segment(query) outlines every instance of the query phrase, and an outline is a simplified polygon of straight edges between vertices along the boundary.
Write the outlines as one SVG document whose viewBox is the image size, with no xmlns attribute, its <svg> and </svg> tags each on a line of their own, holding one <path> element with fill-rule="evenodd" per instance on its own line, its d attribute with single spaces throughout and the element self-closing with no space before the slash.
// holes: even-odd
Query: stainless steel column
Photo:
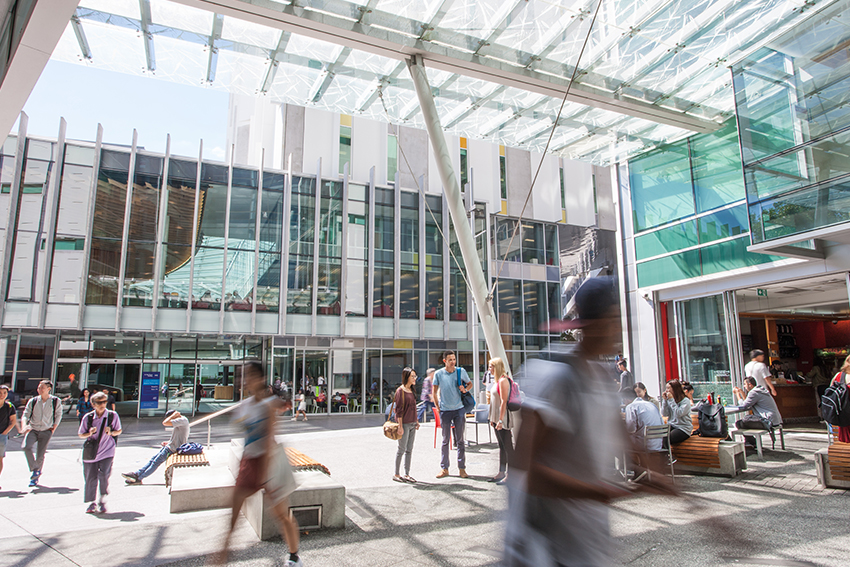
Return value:
<svg viewBox="0 0 850 567">
<path fill-rule="evenodd" d="M 132 212 L 132 207 L 138 135 L 137 130 L 133 129 L 133 133 L 125 201 L 124 220 L 121 247 L 121 253 L 117 286 L 117 300 L 114 330 L 119 332 L 120 328 L 121 317 L 123 310 L 124 288 L 124 282 L 126 274 L 126 267 L 129 244 L 130 219 Z"/>
<path fill-rule="evenodd" d="M 44 269 L 41 275 L 42 281 L 41 293 L 38 298 L 39 306 L 38 328 L 43 329 L 45 324 L 54 253 L 55 236 L 58 214 L 60 188 L 63 171 L 65 151 L 65 139 L 67 125 L 65 119 L 61 118 L 55 154 L 54 167 L 45 198 L 48 204 L 44 209 L 48 216 L 45 234 L 45 256 Z"/>
</svg>

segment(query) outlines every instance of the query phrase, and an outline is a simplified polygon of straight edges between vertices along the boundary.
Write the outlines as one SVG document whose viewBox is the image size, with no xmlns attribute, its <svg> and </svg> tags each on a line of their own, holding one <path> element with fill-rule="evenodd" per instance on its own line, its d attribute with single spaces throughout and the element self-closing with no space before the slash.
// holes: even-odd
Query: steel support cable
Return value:
<svg viewBox="0 0 850 567">
<path fill-rule="evenodd" d="M 578 73 L 580 63 L 590 37 L 603 0 L 599 0 L 581 49 L 575 64 L 574 69 L 569 82 L 560 106 L 555 120 L 550 131 L 546 144 L 542 152 L 540 160 L 524 203 L 520 213 L 518 221 L 509 241 L 507 248 L 497 271 L 496 271 L 493 284 L 488 294 L 488 300 L 492 300 L 493 294 L 498 284 L 500 275 L 511 249 L 512 244 L 522 224 L 523 216 L 533 191 L 555 131 L 557 127 L 572 86 Z"/>
</svg>

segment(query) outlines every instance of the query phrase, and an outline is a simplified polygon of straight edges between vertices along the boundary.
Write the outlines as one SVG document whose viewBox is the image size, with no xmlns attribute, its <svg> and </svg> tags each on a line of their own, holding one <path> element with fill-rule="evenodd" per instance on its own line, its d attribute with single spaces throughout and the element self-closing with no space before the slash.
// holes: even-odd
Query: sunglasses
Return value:
<svg viewBox="0 0 850 567">
<path fill-rule="evenodd" d="M 95 405 L 104 405 L 108 402 L 106 401 L 96 401 L 92 403 Z"/>
</svg>

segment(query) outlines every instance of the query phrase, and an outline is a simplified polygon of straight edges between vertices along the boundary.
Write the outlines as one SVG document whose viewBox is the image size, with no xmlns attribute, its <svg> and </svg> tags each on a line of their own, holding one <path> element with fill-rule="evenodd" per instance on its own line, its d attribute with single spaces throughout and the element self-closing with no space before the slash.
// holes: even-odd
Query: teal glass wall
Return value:
<svg viewBox="0 0 850 567">
<path fill-rule="evenodd" d="M 696 135 L 672 145 L 665 146 L 630 161 L 629 166 L 635 233 L 634 242 L 639 286 L 651 286 L 759 264 L 776 260 L 774 256 L 748 252 L 749 221 L 736 125 L 732 120 L 715 133 Z"/>
<path fill-rule="evenodd" d="M 846 157 L 850 148 L 850 110 L 846 104 L 850 89 L 850 63 L 846 46 L 850 38 L 850 15 L 842 5 L 824 11 L 734 66 L 733 79 L 753 243 L 799 234 L 811 230 L 850 221 L 850 162 Z"/>
</svg>

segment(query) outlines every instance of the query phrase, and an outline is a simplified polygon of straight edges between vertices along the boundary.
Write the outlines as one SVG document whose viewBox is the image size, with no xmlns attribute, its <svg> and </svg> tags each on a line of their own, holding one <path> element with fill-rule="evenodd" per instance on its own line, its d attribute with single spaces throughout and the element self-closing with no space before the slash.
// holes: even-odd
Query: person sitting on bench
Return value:
<svg viewBox="0 0 850 567">
<path fill-rule="evenodd" d="M 733 388 L 733 393 L 736 399 L 741 401 L 739 405 L 726 409 L 752 410 L 752 415 L 745 415 L 735 423 L 737 429 L 763 429 L 769 432 L 772 442 L 776 442 L 773 429 L 780 426 L 783 422 L 780 412 L 773 397 L 765 386 L 759 385 L 754 377 L 746 377 L 744 381 L 746 392 L 737 387 Z M 754 438 L 750 436 L 744 436 L 750 446 L 754 445 Z"/>
<path fill-rule="evenodd" d="M 171 438 L 168 442 L 162 442 L 162 447 L 150 460 L 150 461 L 136 472 L 121 473 L 127 485 L 142 484 L 143 479 L 151 475 L 162 463 L 166 462 L 170 455 L 176 453 L 179 447 L 188 441 L 190 427 L 188 419 L 181 415 L 179 411 L 171 410 L 166 415 L 165 420 L 161 423 L 166 427 L 173 427 Z"/>
</svg>

